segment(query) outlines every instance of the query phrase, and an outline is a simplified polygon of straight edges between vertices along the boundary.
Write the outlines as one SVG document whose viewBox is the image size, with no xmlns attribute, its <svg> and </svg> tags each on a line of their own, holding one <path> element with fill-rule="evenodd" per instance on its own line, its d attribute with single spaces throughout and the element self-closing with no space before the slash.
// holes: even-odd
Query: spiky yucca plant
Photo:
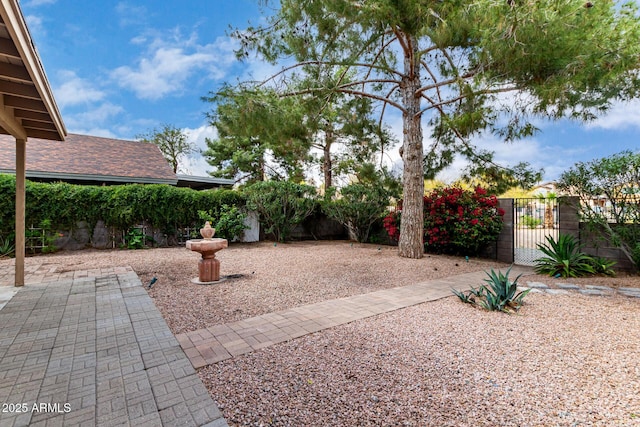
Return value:
<svg viewBox="0 0 640 427">
<path fill-rule="evenodd" d="M 472 288 L 466 292 L 458 291 L 452 288 L 453 293 L 457 296 L 464 302 L 479 306 L 491 311 L 500 311 L 505 312 L 518 311 L 522 305 L 524 297 L 529 293 L 530 289 L 517 292 L 517 282 L 521 275 L 519 275 L 511 282 L 508 277 L 512 267 L 510 267 L 504 274 L 498 270 L 497 274 L 493 269 L 487 273 L 488 277 L 485 281 L 488 285 L 481 285 L 478 289 Z"/>
<path fill-rule="evenodd" d="M 536 273 L 552 276 L 560 276 L 564 278 L 571 277 L 579 277 L 595 273 L 592 257 L 580 251 L 582 248 L 573 236 L 565 234 L 559 234 L 557 241 L 551 236 L 546 236 L 547 244 L 538 244 L 538 249 L 543 252 L 545 256 L 535 260 L 536 265 L 534 269 Z"/>
</svg>

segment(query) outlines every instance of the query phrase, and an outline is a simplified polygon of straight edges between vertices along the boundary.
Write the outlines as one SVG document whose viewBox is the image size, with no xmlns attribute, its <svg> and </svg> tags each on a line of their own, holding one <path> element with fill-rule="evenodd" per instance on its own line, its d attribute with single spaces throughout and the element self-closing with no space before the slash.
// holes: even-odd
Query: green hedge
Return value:
<svg viewBox="0 0 640 427">
<path fill-rule="evenodd" d="M 173 233 L 177 228 L 201 225 L 198 215 L 199 210 L 210 211 L 213 216 L 218 216 L 222 205 L 237 206 L 245 206 L 245 198 L 241 193 L 233 190 L 198 191 L 187 188 L 181 188 L 160 184 L 147 185 L 137 184 L 110 186 L 83 186 L 64 183 L 41 183 L 26 181 L 26 226 L 39 224 L 45 219 L 51 220 L 53 228 L 58 230 L 73 229 L 79 221 L 86 221 L 93 227 L 98 220 L 103 220 L 107 226 L 112 226 L 124 230 L 146 221 L 152 226 L 167 233 Z M 0 235 L 13 235 L 15 225 L 15 175 L 0 175 Z"/>
</svg>

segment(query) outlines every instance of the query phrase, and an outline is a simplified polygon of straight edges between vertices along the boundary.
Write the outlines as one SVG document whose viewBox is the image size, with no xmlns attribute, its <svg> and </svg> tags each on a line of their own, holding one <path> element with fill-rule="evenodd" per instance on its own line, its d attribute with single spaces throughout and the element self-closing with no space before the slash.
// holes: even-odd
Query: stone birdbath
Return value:
<svg viewBox="0 0 640 427">
<path fill-rule="evenodd" d="M 198 263 L 199 277 L 192 279 L 192 282 L 198 284 L 212 284 L 220 282 L 220 261 L 215 257 L 215 253 L 220 250 L 228 247 L 228 240 L 214 237 L 215 229 L 211 227 L 208 220 L 200 231 L 203 239 L 199 239 L 187 240 L 186 245 L 186 249 L 201 253 L 201 258 Z"/>
</svg>

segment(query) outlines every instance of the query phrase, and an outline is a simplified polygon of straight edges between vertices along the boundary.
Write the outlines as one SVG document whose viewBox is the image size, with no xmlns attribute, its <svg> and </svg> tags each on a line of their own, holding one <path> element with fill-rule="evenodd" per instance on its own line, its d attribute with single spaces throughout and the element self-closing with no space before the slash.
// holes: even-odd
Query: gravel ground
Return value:
<svg viewBox="0 0 640 427">
<path fill-rule="evenodd" d="M 200 369 L 199 374 L 231 425 L 260 426 L 640 426 L 640 300 L 631 298 L 572 295 L 529 294 L 519 314 L 489 313 L 461 303 L 457 298 L 451 297 L 340 326 Z M 198 255 L 180 248 L 133 251 L 95 251 L 30 258 L 26 261 L 62 264 L 69 270 L 130 264 L 146 284 L 153 276 L 159 279 L 149 292 L 175 334 L 177 333 L 327 299 L 342 297 L 450 275 L 502 266 L 490 261 L 433 256 L 418 260 L 399 259 L 396 248 L 333 242 L 303 242 L 276 246 L 266 243 L 233 246 L 219 253 L 223 275 L 240 274 L 245 276 L 213 286 L 192 285 L 189 280 L 197 275 Z M 539 281 L 552 286 L 558 282 L 640 287 L 639 276 L 622 276 L 615 278 L 557 279 L 536 275 L 523 277 L 520 281 Z"/>
<path fill-rule="evenodd" d="M 167 248 L 131 251 L 122 250 L 69 252 L 27 259 L 28 262 L 42 262 L 62 264 L 64 270 L 77 270 L 100 267 L 131 265 L 145 285 L 154 277 L 158 279 L 149 292 L 172 330 L 176 334 L 330 299 L 340 298 L 457 274 L 504 266 L 492 261 L 456 257 L 430 256 L 417 260 L 400 258 L 395 247 L 343 242 L 313 242 L 278 244 L 264 242 L 253 244 L 233 244 L 215 255 L 221 262 L 221 275 L 244 275 L 215 285 L 194 285 L 189 281 L 199 275 L 197 265 L 200 255 L 182 248 Z"/>
<path fill-rule="evenodd" d="M 640 426 L 640 301 L 621 297 L 562 296 L 531 294 L 518 315 L 480 311 L 451 297 L 334 328 L 203 368 L 199 374 L 231 425 L 255 426 Z"/>
</svg>

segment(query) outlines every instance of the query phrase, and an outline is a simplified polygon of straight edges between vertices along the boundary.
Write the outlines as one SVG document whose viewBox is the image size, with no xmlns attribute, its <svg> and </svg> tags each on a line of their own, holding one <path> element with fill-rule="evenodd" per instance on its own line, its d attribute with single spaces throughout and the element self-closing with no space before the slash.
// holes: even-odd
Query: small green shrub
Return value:
<svg viewBox="0 0 640 427">
<path fill-rule="evenodd" d="M 235 238 L 241 238 L 245 230 L 250 228 L 244 222 L 248 215 L 236 206 L 231 206 L 224 204 L 221 207 L 221 213 L 216 224 L 216 232 L 219 232 L 221 237 L 232 241 Z"/>
<path fill-rule="evenodd" d="M 132 228 L 128 230 L 128 231 L 125 237 L 125 244 L 128 249 L 142 249 L 144 246 L 144 238 L 143 231 L 138 228 Z"/>
<path fill-rule="evenodd" d="M 547 244 L 538 244 L 538 249 L 543 252 L 545 256 L 535 260 L 536 265 L 534 269 L 536 273 L 552 276 L 559 276 L 564 278 L 573 277 L 579 277 L 595 273 L 593 265 L 592 257 L 582 252 L 581 247 L 573 236 L 565 234 L 560 234 L 557 241 L 551 236 L 546 236 Z"/>
<path fill-rule="evenodd" d="M 542 219 L 538 218 L 528 215 L 523 215 L 520 219 L 520 224 L 521 224 L 528 228 L 532 229 L 536 228 L 542 224 Z"/>
<path fill-rule="evenodd" d="M 211 211 L 198 210 L 198 214 L 199 218 L 204 221 L 209 221 L 216 231 L 214 236 L 226 239 L 230 241 L 237 237 L 237 238 L 241 238 L 245 230 L 249 228 L 244 222 L 247 216 L 248 215 L 236 206 L 231 206 L 224 204 L 220 207 L 220 213 L 217 220 Z"/>
<path fill-rule="evenodd" d="M 492 269 L 487 273 L 488 277 L 485 281 L 488 285 L 482 285 L 477 289 L 472 287 L 467 293 L 453 289 L 453 293 L 460 298 L 463 302 L 478 306 L 490 311 L 500 311 L 505 312 L 518 311 L 522 306 L 524 297 L 529 293 L 530 289 L 518 292 L 517 287 L 517 282 L 521 275 L 519 275 L 512 281 L 508 280 L 511 267 L 504 274 L 498 271 L 497 273 Z"/>
</svg>

